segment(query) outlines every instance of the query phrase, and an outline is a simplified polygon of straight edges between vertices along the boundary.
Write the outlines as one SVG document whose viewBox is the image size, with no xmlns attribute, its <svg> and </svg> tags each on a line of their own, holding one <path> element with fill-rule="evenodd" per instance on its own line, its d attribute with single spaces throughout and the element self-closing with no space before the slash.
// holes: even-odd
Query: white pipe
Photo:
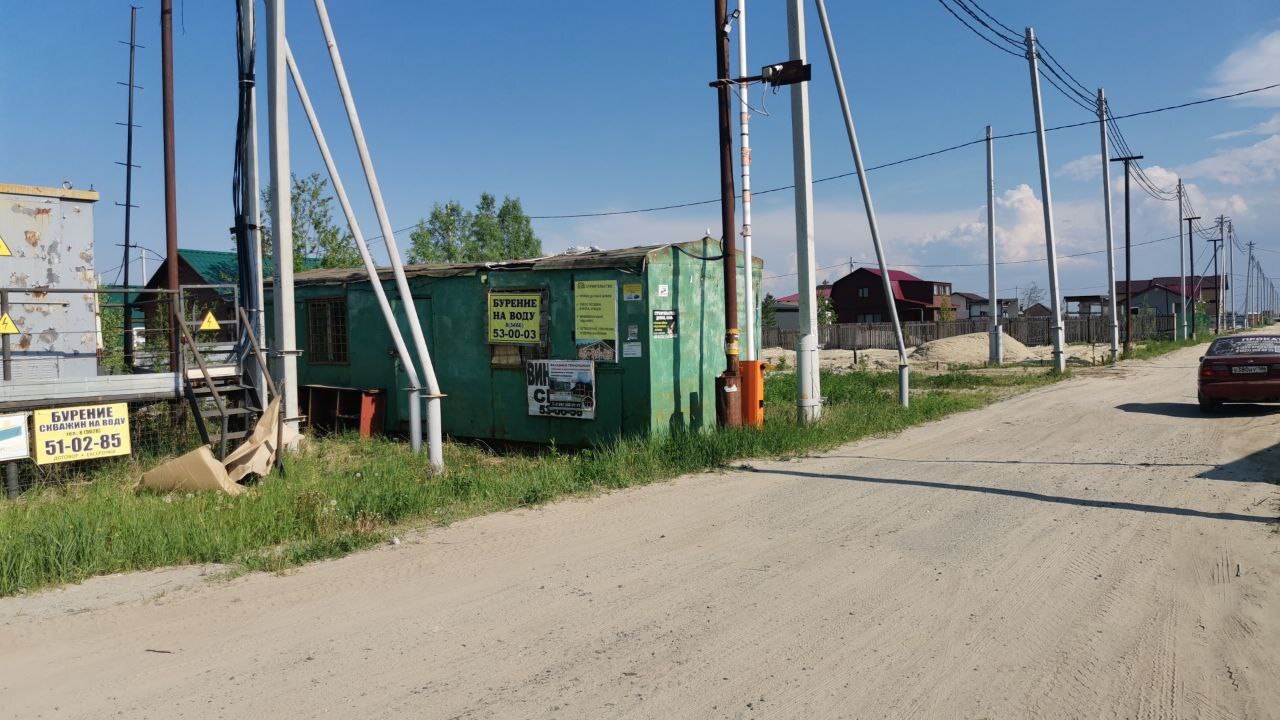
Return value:
<svg viewBox="0 0 1280 720">
<path fill-rule="evenodd" d="M 330 151 L 291 50 L 286 41 L 286 61 L 295 89 L 311 127 L 338 200 L 358 249 L 376 298 L 411 387 L 410 400 L 410 436 L 412 449 L 415 453 L 420 452 L 422 443 L 422 429 L 416 389 L 420 386 L 419 378 L 387 297 L 375 263 L 372 258 Z"/>
<path fill-rule="evenodd" d="M 739 100 L 740 122 L 743 223 L 742 230 L 745 265 L 744 293 L 746 350 L 744 360 L 757 360 L 755 317 L 756 311 L 753 264 L 750 170 L 751 162 L 751 153 L 749 139 L 750 106 L 748 100 L 748 86 L 739 88 Z M 738 45 L 739 75 L 745 77 L 747 73 L 747 32 L 745 0 L 738 0 L 738 24 L 739 28 Z"/>
<path fill-rule="evenodd" d="M 315 5 L 356 145 L 387 250 L 410 330 L 426 380 L 427 392 L 429 462 L 436 472 L 444 470 L 440 406 L 442 395 L 417 313 L 417 307 L 411 293 L 378 182 L 326 8 L 324 0 L 314 0 Z"/>
<path fill-rule="evenodd" d="M 829 23 L 824 0 L 816 0 L 818 12 L 838 94 L 848 138 L 858 177 L 865 210 L 882 278 L 883 289 L 893 325 L 899 354 L 899 376 L 900 380 L 899 395 L 900 404 L 904 407 L 909 406 L 909 367 L 903 334 L 899 320 L 891 282 L 864 166 L 848 101 L 839 61 Z"/>
<path fill-rule="evenodd" d="M 297 361 L 293 269 L 293 240 L 291 206 L 291 184 L 284 49 L 285 27 L 285 0 L 268 0 L 269 17 L 268 28 L 268 64 L 270 167 L 273 198 L 271 219 L 274 260 L 273 313 L 275 317 L 274 335 L 278 355 L 276 359 L 277 387 L 284 398 L 284 423 L 297 438 L 298 422 Z"/>
</svg>

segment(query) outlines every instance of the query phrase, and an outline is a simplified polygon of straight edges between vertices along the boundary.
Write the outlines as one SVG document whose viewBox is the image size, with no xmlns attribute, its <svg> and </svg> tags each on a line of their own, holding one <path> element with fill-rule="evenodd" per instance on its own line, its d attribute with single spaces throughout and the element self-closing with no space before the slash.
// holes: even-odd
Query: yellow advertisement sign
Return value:
<svg viewBox="0 0 1280 720">
<path fill-rule="evenodd" d="M 128 407 L 125 402 L 101 405 L 77 406 L 33 411 L 35 461 L 39 465 L 56 463 L 131 454 Z"/>
<path fill-rule="evenodd" d="M 575 305 L 575 341 L 578 359 L 617 362 L 617 283 L 613 281 L 574 281 Z"/>
<path fill-rule="evenodd" d="M 487 340 L 488 344 L 540 344 L 542 340 L 541 320 L 542 316 L 542 296 L 540 292 L 493 292 L 488 295 L 487 319 L 488 318 Z"/>
</svg>

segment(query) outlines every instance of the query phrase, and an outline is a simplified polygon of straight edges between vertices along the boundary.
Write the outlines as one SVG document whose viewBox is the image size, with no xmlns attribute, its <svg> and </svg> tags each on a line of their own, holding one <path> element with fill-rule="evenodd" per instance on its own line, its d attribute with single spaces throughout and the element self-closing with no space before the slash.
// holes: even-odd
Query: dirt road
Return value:
<svg viewBox="0 0 1280 720">
<path fill-rule="evenodd" d="M 278 575 L 209 582 L 190 569 L 103 579 L 64 591 L 0 601 L 0 717 L 38 718 L 621 718 L 1275 718 L 1280 716 L 1280 539 L 1275 532 L 1280 411 L 1256 409 L 1205 419 L 1193 407 L 1194 349 L 1084 377 L 892 437 L 851 444 L 818 458 L 754 463 L 754 467 L 469 521 L 409 538 L 403 544 Z"/>
</svg>

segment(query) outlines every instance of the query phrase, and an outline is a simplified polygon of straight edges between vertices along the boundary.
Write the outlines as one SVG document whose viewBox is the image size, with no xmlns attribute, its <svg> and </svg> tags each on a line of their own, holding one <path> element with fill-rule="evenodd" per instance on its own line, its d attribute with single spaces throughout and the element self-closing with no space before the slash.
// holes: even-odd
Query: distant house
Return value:
<svg viewBox="0 0 1280 720">
<path fill-rule="evenodd" d="M 781 330 L 799 330 L 799 293 L 776 298 L 775 312 L 776 327 Z M 817 286 L 817 294 L 819 298 L 830 298 L 832 286 L 829 282 Z"/>
<path fill-rule="evenodd" d="M 950 296 L 950 304 L 955 312 L 954 317 L 957 319 L 965 319 L 971 317 L 971 306 L 976 303 L 979 304 L 985 304 L 987 299 L 979 294 L 966 292 L 953 292 Z"/>
<path fill-rule="evenodd" d="M 192 249 L 178 249 L 178 278 L 180 286 L 184 286 L 183 301 L 187 321 L 197 321 L 210 311 L 223 327 L 217 338 L 224 340 L 235 338 L 234 326 L 237 320 L 235 309 L 236 286 L 239 281 L 239 270 L 236 252 Z M 139 296 L 146 301 L 143 310 L 148 328 L 161 327 L 160 317 L 167 312 L 163 303 L 156 301 L 161 295 L 140 293 Z M 150 289 L 163 289 L 168 287 L 168 259 L 164 259 L 144 287 Z M 272 275 L 274 268 L 271 258 L 263 258 L 263 273 L 266 278 Z M 302 263 L 306 269 L 318 268 L 318 262 L 309 258 Z"/>
<path fill-rule="evenodd" d="M 984 297 L 979 301 L 971 301 L 969 304 L 969 313 L 968 317 L 973 318 L 990 317 L 990 303 L 988 299 Z M 1002 298 L 998 300 L 997 305 L 1000 311 L 1000 317 L 1005 318 L 1015 317 L 1017 314 L 1017 302 L 1016 298 Z"/>
<path fill-rule="evenodd" d="M 1148 306 L 1157 314 L 1173 314 L 1181 312 L 1181 303 L 1195 301 L 1197 311 L 1213 316 L 1217 310 L 1218 280 L 1217 276 L 1190 276 L 1185 279 L 1177 276 L 1163 276 L 1145 280 L 1136 280 L 1128 285 L 1123 281 L 1117 281 L 1115 291 L 1118 312 L 1122 313 L 1126 300 L 1131 296 L 1131 312 Z M 1229 278 L 1224 287 L 1230 288 Z"/>
<path fill-rule="evenodd" d="M 888 302 L 884 292 L 882 276 L 878 268 L 857 268 L 832 284 L 831 298 L 839 323 L 870 323 L 887 322 L 891 320 Z M 952 290 L 950 283 L 925 280 L 904 271 L 890 269 L 889 276 L 894 305 L 901 321 L 933 321 L 938 319 L 943 306 L 950 301 Z"/>
<path fill-rule="evenodd" d="M 1062 298 L 1065 305 L 1064 313 L 1069 316 L 1078 316 L 1082 317 L 1096 315 L 1104 315 L 1108 313 L 1107 295 L 1069 295 Z M 1074 303 L 1074 310 L 1071 308 Z"/>
<path fill-rule="evenodd" d="M 1023 316 L 1030 317 L 1050 317 L 1052 314 L 1052 310 L 1043 304 L 1038 302 L 1022 310 Z"/>
</svg>

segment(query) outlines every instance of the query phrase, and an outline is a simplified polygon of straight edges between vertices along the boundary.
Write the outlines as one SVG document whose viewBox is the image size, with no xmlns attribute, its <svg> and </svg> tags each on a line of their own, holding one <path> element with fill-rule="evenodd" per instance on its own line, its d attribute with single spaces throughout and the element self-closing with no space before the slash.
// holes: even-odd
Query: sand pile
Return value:
<svg viewBox="0 0 1280 720">
<path fill-rule="evenodd" d="M 946 338 L 925 343 L 919 346 L 910 356 L 910 360 L 953 365 L 983 365 L 989 360 L 989 336 L 985 331 Z M 1035 357 L 1029 348 L 1015 338 L 1005 335 L 1003 339 L 1003 358 L 1005 362 L 1019 362 Z"/>
</svg>

